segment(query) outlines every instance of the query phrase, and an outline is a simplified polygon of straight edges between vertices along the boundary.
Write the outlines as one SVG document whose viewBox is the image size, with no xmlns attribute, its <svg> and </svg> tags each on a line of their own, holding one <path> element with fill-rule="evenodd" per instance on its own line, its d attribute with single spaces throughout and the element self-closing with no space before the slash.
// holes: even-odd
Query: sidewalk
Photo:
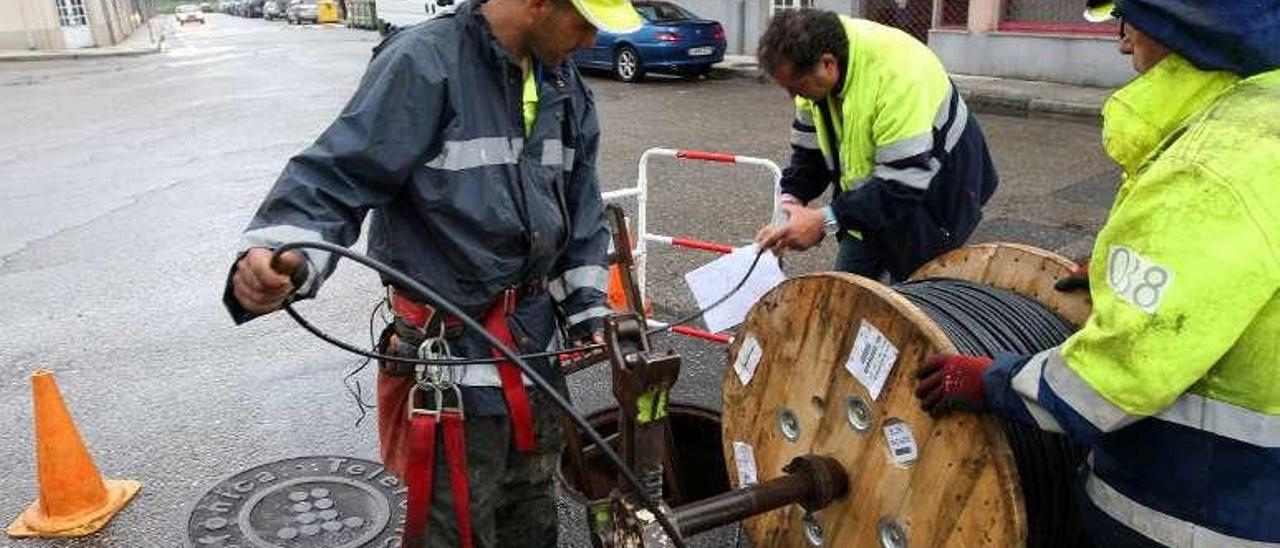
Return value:
<svg viewBox="0 0 1280 548">
<path fill-rule="evenodd" d="M 1062 117 L 1085 121 L 1100 122 L 1101 106 L 1114 90 L 1110 89 L 1068 85 L 1056 83 L 953 74 L 951 78 L 969 105 L 977 111 L 998 113 L 1019 116 L 1039 116 Z M 753 78 L 764 81 L 765 77 L 760 70 L 754 56 L 726 55 L 724 61 L 716 65 L 717 69 L 735 76 Z"/>
<path fill-rule="evenodd" d="M 172 17 L 158 16 L 150 20 L 151 27 L 141 26 L 127 39 L 122 43 L 112 46 L 65 50 L 0 50 L 0 62 L 11 61 L 37 61 L 132 56 L 143 55 L 163 51 L 165 35 L 170 31 L 169 23 Z"/>
</svg>

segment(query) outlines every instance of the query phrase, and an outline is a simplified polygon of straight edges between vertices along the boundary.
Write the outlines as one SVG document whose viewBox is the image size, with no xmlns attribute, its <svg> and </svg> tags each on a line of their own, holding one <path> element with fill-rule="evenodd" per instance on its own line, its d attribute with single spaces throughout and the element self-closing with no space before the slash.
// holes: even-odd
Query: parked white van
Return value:
<svg viewBox="0 0 1280 548">
<path fill-rule="evenodd" d="M 375 6 L 379 31 L 385 35 L 401 28 L 425 21 L 438 14 L 453 8 L 455 2 L 461 0 L 377 0 Z"/>
</svg>

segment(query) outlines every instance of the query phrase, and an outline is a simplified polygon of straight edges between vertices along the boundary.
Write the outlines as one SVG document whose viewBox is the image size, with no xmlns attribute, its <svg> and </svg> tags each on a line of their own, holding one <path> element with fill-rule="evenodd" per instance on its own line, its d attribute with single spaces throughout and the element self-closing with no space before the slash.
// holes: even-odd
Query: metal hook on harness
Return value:
<svg viewBox="0 0 1280 548">
<path fill-rule="evenodd" d="M 423 414 L 439 416 L 447 413 L 463 416 L 463 403 L 462 394 L 457 382 L 457 367 L 452 366 L 417 364 L 415 368 L 415 381 L 409 392 L 409 401 L 407 406 L 409 418 L 416 414 Z M 445 327 L 442 322 L 436 336 L 424 339 L 417 349 L 419 359 L 444 360 L 455 359 L 448 344 Z M 419 394 L 430 397 L 430 402 L 424 402 L 420 407 L 417 403 Z M 445 396 L 452 396 L 453 404 L 449 406 Z"/>
<path fill-rule="evenodd" d="M 455 359 L 447 340 L 445 325 L 441 321 L 438 333 L 433 337 L 425 338 L 418 348 L 418 358 L 428 360 L 446 360 Z M 420 382 L 425 379 L 432 384 L 436 385 L 457 383 L 457 376 L 456 367 L 452 366 L 416 364 L 416 376 Z"/>
<path fill-rule="evenodd" d="M 443 390 L 442 386 L 418 380 L 409 388 L 406 418 L 411 420 L 415 415 L 425 415 L 438 416 L 442 414 Z M 417 398 L 420 394 L 424 395 L 421 399 Z"/>
</svg>

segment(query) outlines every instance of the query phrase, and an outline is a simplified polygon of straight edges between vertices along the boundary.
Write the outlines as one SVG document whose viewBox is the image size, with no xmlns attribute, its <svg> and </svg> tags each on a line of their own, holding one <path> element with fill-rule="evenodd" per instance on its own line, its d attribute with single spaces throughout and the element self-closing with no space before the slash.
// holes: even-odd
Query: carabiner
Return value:
<svg viewBox="0 0 1280 548">
<path fill-rule="evenodd" d="M 411 419 L 416 415 L 432 415 L 439 416 L 443 410 L 442 404 L 444 399 L 443 395 L 443 391 L 440 385 L 417 380 L 410 388 L 408 392 L 408 400 L 406 406 L 406 418 Z M 434 396 L 429 404 L 425 400 L 422 406 L 418 406 L 416 397 L 420 392 L 427 393 Z M 454 387 L 456 391 L 456 385 Z"/>
<path fill-rule="evenodd" d="M 441 414 L 456 414 L 460 417 L 465 417 L 463 395 L 459 385 L 452 383 L 440 389 L 440 394 L 441 400 L 438 407 Z M 454 405 L 447 405 L 443 399 L 447 391 L 451 392 L 454 398 Z"/>
<path fill-rule="evenodd" d="M 445 336 L 444 328 L 442 323 L 440 333 L 435 337 L 424 339 L 418 348 L 418 359 L 445 360 L 454 358 Z M 451 383 L 455 381 L 456 374 L 451 366 L 418 364 L 416 369 L 419 380 L 426 378 L 433 384 L 438 384 L 446 382 Z"/>
</svg>

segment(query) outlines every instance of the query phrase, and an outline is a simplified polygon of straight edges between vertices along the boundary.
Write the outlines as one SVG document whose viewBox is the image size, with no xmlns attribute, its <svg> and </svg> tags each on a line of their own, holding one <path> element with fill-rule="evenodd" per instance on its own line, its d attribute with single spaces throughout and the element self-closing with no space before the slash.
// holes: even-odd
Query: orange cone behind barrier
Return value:
<svg viewBox="0 0 1280 548">
<path fill-rule="evenodd" d="M 629 310 L 628 299 L 621 278 L 619 265 L 615 263 L 609 266 L 609 271 L 607 297 L 607 302 L 610 309 L 619 312 Z"/>
<path fill-rule="evenodd" d="M 609 308 L 616 312 L 626 312 L 631 310 L 629 293 L 629 289 L 624 283 L 622 275 L 622 259 L 614 257 L 609 265 L 606 298 L 606 302 Z M 625 232 L 613 234 L 613 240 L 611 244 L 611 254 L 613 249 L 621 246 L 629 250 L 634 248 L 634 237 L 630 230 L 629 220 L 624 216 L 622 222 L 626 227 Z M 645 317 L 653 316 L 652 300 L 645 298 L 643 308 Z M 634 281 L 635 274 L 633 271 L 631 275 Z"/>
<path fill-rule="evenodd" d="M 615 263 L 610 265 L 607 290 L 607 303 L 610 309 L 616 312 L 623 312 L 630 311 L 629 300 L 626 289 L 621 276 L 621 266 Z M 644 298 L 644 313 L 646 317 L 651 317 L 653 313 L 652 299 Z"/>
<path fill-rule="evenodd" d="M 42 369 L 32 374 L 37 471 L 39 487 L 39 497 L 7 528 L 6 533 L 13 537 L 68 537 L 88 535 L 102 528 L 140 490 L 141 484 L 137 481 L 104 479 L 100 474 L 81 438 L 60 394 L 51 372 Z"/>
</svg>

